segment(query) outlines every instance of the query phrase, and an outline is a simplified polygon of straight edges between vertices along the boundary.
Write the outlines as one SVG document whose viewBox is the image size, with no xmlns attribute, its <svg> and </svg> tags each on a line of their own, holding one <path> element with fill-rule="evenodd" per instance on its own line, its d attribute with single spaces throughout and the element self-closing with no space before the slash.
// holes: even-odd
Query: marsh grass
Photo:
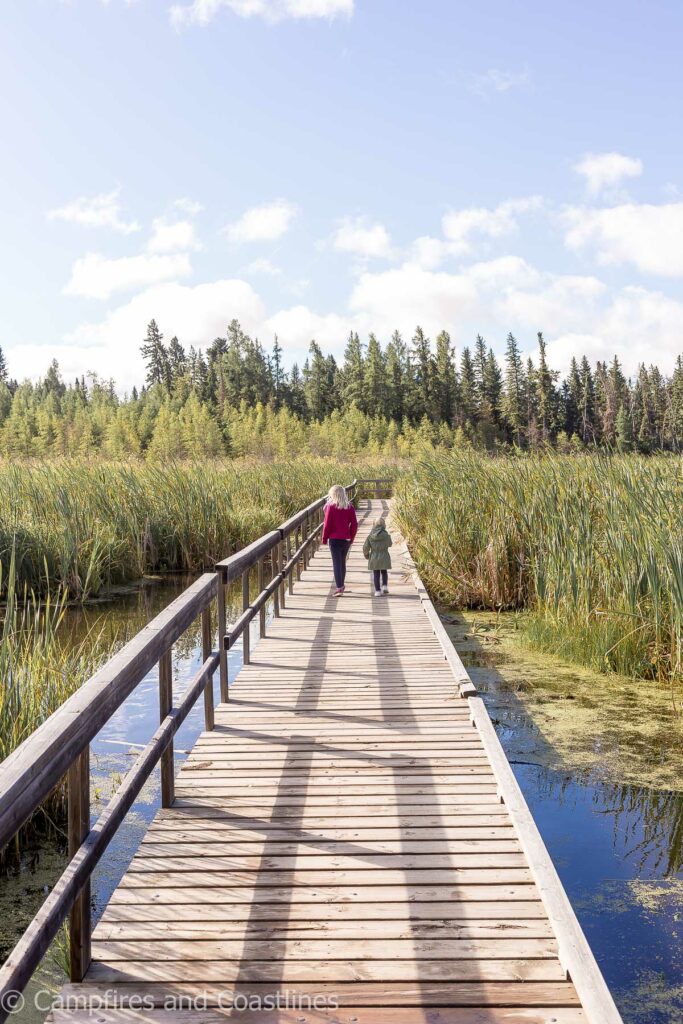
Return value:
<svg viewBox="0 0 683 1024">
<path fill-rule="evenodd" d="M 269 530 L 338 481 L 347 482 L 356 475 L 386 475 L 393 468 L 378 464 L 357 467 L 325 459 L 259 463 L 209 461 L 200 463 L 136 463 L 92 462 L 83 460 L 34 463 L 0 463 L 0 560 L 5 567 L 5 594 L 7 589 L 7 568 L 12 550 L 16 551 L 16 582 L 42 596 L 52 587 L 67 593 L 70 599 L 87 599 L 115 586 L 165 571 L 197 572 Z"/>
<path fill-rule="evenodd" d="M 674 682 L 683 679 L 683 477 L 679 458 L 595 455 L 491 458 L 471 451 L 433 454 L 398 481 L 395 517 L 433 594 L 454 606 L 497 609 L 529 608 L 527 634 L 536 647 L 597 669 L 653 680 Z M 680 698 L 672 688 L 672 700 L 679 711 Z"/>
<path fill-rule="evenodd" d="M 4 759 L 37 729 L 82 683 L 111 652 L 112 646 L 103 643 L 95 625 L 77 642 L 60 631 L 66 608 L 66 596 L 64 592 L 41 601 L 26 588 L 22 591 L 17 587 L 15 558 L 11 552 L 6 580 L 0 576 L 7 595 L 0 632 L 0 761 Z M 17 850 L 27 833 L 36 831 L 60 833 L 66 807 L 66 789 L 62 781 L 16 839 Z"/>
</svg>

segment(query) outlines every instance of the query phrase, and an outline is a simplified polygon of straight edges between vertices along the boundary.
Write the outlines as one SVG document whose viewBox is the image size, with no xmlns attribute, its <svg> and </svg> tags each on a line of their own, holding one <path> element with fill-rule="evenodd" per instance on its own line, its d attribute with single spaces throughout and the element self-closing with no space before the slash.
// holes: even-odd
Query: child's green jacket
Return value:
<svg viewBox="0 0 683 1024">
<path fill-rule="evenodd" d="M 363 547 L 363 554 L 369 561 L 368 567 L 370 571 L 377 570 L 387 570 L 391 568 L 391 559 L 388 548 L 392 545 L 392 538 L 382 523 L 381 525 L 375 525 L 366 540 Z"/>
</svg>

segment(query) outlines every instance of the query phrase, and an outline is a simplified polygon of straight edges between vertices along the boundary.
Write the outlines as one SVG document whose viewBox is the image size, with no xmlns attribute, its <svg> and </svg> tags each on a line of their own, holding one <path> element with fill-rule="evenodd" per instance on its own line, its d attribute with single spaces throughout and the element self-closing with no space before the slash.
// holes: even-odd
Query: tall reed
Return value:
<svg viewBox="0 0 683 1024">
<path fill-rule="evenodd" d="M 535 645 L 592 667 L 645 678 L 680 680 L 683 676 L 683 478 L 680 461 L 674 457 L 614 457 L 595 455 L 492 458 L 468 451 L 429 456 L 398 482 L 395 514 L 426 580 L 438 597 L 463 607 L 530 608 L 529 635 Z"/>
<path fill-rule="evenodd" d="M 355 475 L 386 475 L 387 466 L 354 466 L 323 459 L 274 463 L 207 462 L 197 463 L 126 463 L 75 461 L 0 464 L 0 560 L 7 570 L 11 550 L 16 550 L 16 581 L 43 595 L 50 585 L 67 591 L 70 598 L 86 598 L 114 586 L 167 570 L 197 571 L 267 531 L 327 489 L 334 482 L 348 482 Z"/>
<path fill-rule="evenodd" d="M 16 584 L 15 559 L 11 554 L 5 585 L 7 600 L 0 629 L 0 761 L 4 759 L 37 729 L 71 694 L 75 692 L 113 648 L 113 644 L 101 644 L 96 631 L 91 630 L 78 642 L 60 630 L 65 612 L 66 595 L 48 596 L 42 603 L 30 592 L 20 592 Z M 58 829 L 65 813 L 65 785 L 61 783 L 32 818 L 30 825 L 36 825 L 37 820 L 51 828 Z"/>
</svg>

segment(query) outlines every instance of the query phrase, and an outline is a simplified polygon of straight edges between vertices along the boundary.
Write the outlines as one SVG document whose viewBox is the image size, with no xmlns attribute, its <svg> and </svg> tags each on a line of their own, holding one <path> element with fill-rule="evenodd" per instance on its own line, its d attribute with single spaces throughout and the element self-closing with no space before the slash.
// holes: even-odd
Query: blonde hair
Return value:
<svg viewBox="0 0 683 1024">
<path fill-rule="evenodd" d="M 350 503 L 344 487 L 338 484 L 331 487 L 328 494 L 328 503 L 343 509 L 349 508 Z"/>
</svg>

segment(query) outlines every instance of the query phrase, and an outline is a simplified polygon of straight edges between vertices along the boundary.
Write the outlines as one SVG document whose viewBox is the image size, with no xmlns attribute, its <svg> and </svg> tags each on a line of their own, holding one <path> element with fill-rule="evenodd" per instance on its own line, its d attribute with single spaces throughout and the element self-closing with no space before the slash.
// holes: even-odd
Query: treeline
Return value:
<svg viewBox="0 0 683 1024">
<path fill-rule="evenodd" d="M 670 378 L 654 366 L 641 366 L 635 378 L 627 379 L 617 359 L 592 366 L 586 357 L 574 359 L 564 380 L 548 365 L 545 340 L 539 332 L 537 358 L 523 360 L 517 340 L 510 333 L 502 365 L 481 335 L 457 357 L 448 332 L 442 331 L 432 343 L 419 326 L 409 343 L 396 331 L 384 348 L 372 333 L 365 344 L 355 332 L 350 333 L 341 365 L 312 340 L 305 364 L 285 369 L 278 339 L 269 352 L 234 321 L 206 349 L 184 348 L 175 336 L 167 344 L 155 321 L 150 322 L 141 350 L 146 364 L 146 383 L 121 399 L 113 383 L 90 375 L 65 385 L 55 361 L 39 384 L 11 382 L 0 351 L 0 453 L 17 456 L 85 454 L 96 450 L 112 458 L 135 456 L 190 458 L 222 455 L 278 457 L 295 453 L 336 456 L 367 450 L 384 456 L 408 456 L 423 446 L 449 447 L 467 444 L 487 450 L 503 448 L 573 451 L 595 448 L 643 452 L 683 449 L 683 359 L 679 354 Z"/>
</svg>

